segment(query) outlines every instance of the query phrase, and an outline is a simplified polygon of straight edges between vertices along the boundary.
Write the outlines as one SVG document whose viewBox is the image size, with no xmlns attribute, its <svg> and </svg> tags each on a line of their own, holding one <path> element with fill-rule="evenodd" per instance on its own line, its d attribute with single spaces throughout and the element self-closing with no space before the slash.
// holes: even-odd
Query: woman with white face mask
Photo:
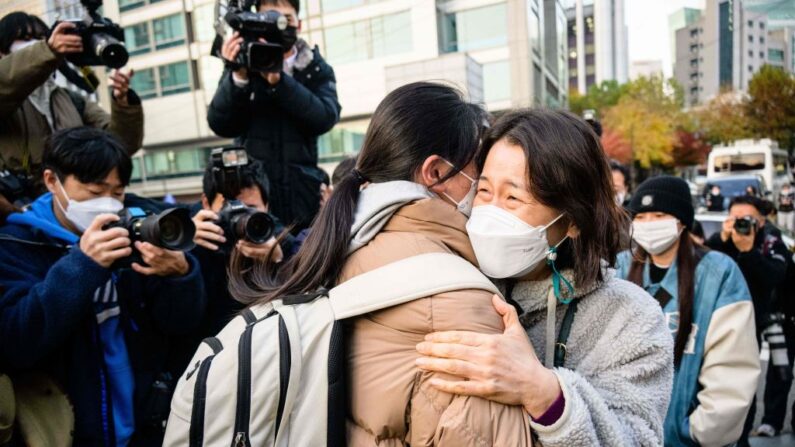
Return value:
<svg viewBox="0 0 795 447">
<path fill-rule="evenodd" d="M 640 286 L 656 298 L 665 313 L 668 326 L 675 341 L 674 360 L 676 369 L 672 396 L 665 423 L 665 446 L 694 445 L 727 445 L 737 441 L 757 386 L 759 372 L 758 351 L 755 337 L 753 308 L 749 291 L 738 267 L 729 257 L 693 242 L 690 231 L 694 223 L 694 210 L 686 181 L 676 177 L 662 176 L 646 180 L 639 188 L 628 206 L 634 216 L 632 231 L 634 250 L 621 253 L 617 265 L 619 275 Z"/>
<path fill-rule="evenodd" d="M 437 378 L 431 383 L 443 391 L 480 397 L 501 403 L 523 405 L 529 425 L 543 446 L 657 446 L 663 443 L 663 421 L 670 393 L 673 372 L 672 343 L 659 308 L 644 290 L 618 278 L 608 266 L 615 261 L 628 220 L 615 201 L 610 169 L 598 138 L 586 122 L 567 112 L 543 110 L 520 110 L 501 117 L 485 136 L 477 162 L 481 172 L 474 207 L 467 228 L 481 271 L 498 280 L 508 303 L 495 296 L 494 305 L 506 325 L 503 334 L 479 334 L 472 332 L 439 332 L 428 336 L 416 349 L 425 356 L 417 361 L 421 368 L 458 377 Z"/>
</svg>

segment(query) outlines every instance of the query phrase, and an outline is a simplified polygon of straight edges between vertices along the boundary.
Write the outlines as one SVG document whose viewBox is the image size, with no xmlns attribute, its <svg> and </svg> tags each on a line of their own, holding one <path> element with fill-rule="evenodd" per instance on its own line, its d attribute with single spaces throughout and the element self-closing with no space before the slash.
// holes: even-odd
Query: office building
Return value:
<svg viewBox="0 0 795 447">
<path fill-rule="evenodd" d="M 676 32 L 677 30 L 688 26 L 695 22 L 701 17 L 702 11 L 701 9 L 684 7 L 671 14 L 668 18 L 669 36 L 669 40 L 672 65 L 676 59 Z"/>
<path fill-rule="evenodd" d="M 569 81 L 569 89 L 584 94 L 590 86 L 606 80 L 616 80 L 621 83 L 628 81 L 628 60 L 627 29 L 624 10 L 624 0 L 574 0 L 569 2 L 566 10 L 567 26 Z"/>
</svg>

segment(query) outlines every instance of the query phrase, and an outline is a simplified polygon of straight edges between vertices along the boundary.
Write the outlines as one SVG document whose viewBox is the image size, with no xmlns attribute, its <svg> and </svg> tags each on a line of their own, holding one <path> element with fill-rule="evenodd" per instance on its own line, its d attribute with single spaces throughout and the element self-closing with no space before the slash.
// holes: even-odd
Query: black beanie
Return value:
<svg viewBox="0 0 795 447">
<path fill-rule="evenodd" d="M 633 215 L 645 212 L 661 212 L 669 214 L 675 217 L 688 229 L 692 228 L 695 213 L 688 184 L 681 178 L 670 176 L 658 176 L 646 180 L 639 186 L 632 197 L 628 208 Z"/>
</svg>

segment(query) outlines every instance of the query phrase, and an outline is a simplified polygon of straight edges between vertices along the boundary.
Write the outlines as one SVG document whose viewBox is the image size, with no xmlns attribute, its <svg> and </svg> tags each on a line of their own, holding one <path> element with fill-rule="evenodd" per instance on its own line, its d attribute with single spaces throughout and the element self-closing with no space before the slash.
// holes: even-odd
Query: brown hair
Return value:
<svg viewBox="0 0 795 447">
<path fill-rule="evenodd" d="M 692 329 L 695 286 L 695 272 L 697 264 L 697 250 L 704 250 L 698 244 L 693 241 L 689 231 L 685 228 L 682 232 L 679 239 L 679 245 L 676 259 L 677 267 L 677 286 L 679 318 L 679 325 L 675 341 L 674 358 L 676 367 L 679 366 Z M 630 267 L 627 279 L 640 287 L 644 287 L 643 280 L 644 267 L 649 257 L 648 253 L 641 247 L 637 247 L 633 252 L 633 260 Z"/>
<path fill-rule="evenodd" d="M 611 171 L 599 139 L 589 124 L 580 118 L 568 112 L 542 109 L 525 109 L 511 112 L 499 118 L 485 136 L 481 151 L 477 158 L 478 167 L 482 169 L 489 151 L 497 141 L 504 139 L 524 150 L 528 167 L 527 176 L 532 196 L 545 206 L 553 207 L 565 214 L 564 218 L 575 224 L 580 235 L 563 243 L 558 250 L 557 269 L 574 268 L 574 281 L 578 287 L 587 287 L 597 281 L 602 281 L 602 259 L 614 266 L 621 244 L 621 237 L 629 223 L 628 215 L 615 203 Z"/>
</svg>

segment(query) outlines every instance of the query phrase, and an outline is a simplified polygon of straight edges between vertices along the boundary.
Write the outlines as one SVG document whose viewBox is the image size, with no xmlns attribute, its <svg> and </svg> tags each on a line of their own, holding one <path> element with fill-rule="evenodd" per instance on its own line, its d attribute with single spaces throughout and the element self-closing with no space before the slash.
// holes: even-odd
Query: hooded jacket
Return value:
<svg viewBox="0 0 795 447">
<path fill-rule="evenodd" d="M 244 87 L 236 86 L 230 69 L 224 72 L 209 108 L 207 117 L 210 128 L 219 136 L 236 139 L 236 143 L 244 146 L 250 156 L 262 162 L 271 184 L 269 203 L 271 212 L 287 225 L 296 224 L 295 233 L 308 226 L 319 210 L 320 200 L 320 186 L 324 176 L 317 166 L 318 158 L 318 137 L 327 132 L 339 121 L 341 108 L 337 98 L 336 83 L 333 69 L 323 60 L 316 46 L 313 50 L 305 41 L 299 39 L 296 45 L 297 55 L 292 74 L 281 73 L 279 84 L 272 86 L 259 75 L 252 76 Z"/>
<path fill-rule="evenodd" d="M 26 156 L 30 157 L 31 165 L 40 164 L 45 141 L 54 131 L 82 126 L 89 126 L 107 130 L 117 136 L 131 155 L 142 146 L 144 127 L 143 111 L 140 100 L 133 90 L 129 90 L 127 106 L 111 100 L 111 114 L 106 113 L 95 103 L 74 95 L 64 88 L 56 87 L 49 98 L 54 123 L 52 128 L 44 115 L 37 110 L 27 97 L 52 76 L 61 60 L 49 47 L 46 41 L 42 41 L 0 58 L 0 153 L 7 168 L 21 168 Z"/>
<path fill-rule="evenodd" d="M 711 250 L 705 254 L 696 267 L 694 282 L 693 317 L 690 338 L 674 376 L 673 392 L 665 423 L 665 442 L 666 446 L 729 445 L 739 439 L 747 413 L 756 390 L 760 373 L 759 354 L 755 337 L 754 311 L 749 292 L 739 268 L 728 256 Z M 663 310 L 673 340 L 679 328 L 678 271 L 676 263 L 671 266 L 660 283 L 652 284 L 648 264 L 644 265 L 643 280 L 645 290 L 656 295 L 661 288 L 671 297 Z M 628 277 L 633 255 L 626 251 L 619 255 L 617 263 L 618 274 L 624 278 Z"/>
<path fill-rule="evenodd" d="M 504 330 L 501 318 L 493 308 L 490 293 L 478 290 L 461 290 L 427 297 L 351 320 L 348 329 L 348 357 L 349 389 L 348 446 L 395 446 L 412 445 L 469 446 L 484 445 L 507 446 L 529 446 L 531 442 L 527 416 L 521 407 L 502 405 L 479 398 L 449 395 L 432 388 L 427 382 L 436 374 L 421 371 L 413 364 L 418 355 L 414 347 L 430 332 L 449 330 L 466 330 L 487 333 L 500 333 Z M 466 218 L 452 206 L 430 194 L 426 188 L 410 182 L 390 182 L 370 185 L 362 191 L 357 207 L 349 258 L 345 264 L 340 282 L 393 262 L 416 255 L 439 252 L 454 253 L 475 264 L 475 257 L 465 231 Z"/>
<path fill-rule="evenodd" d="M 659 446 L 663 444 L 663 423 L 670 398 L 673 372 L 673 343 L 658 304 L 645 292 L 633 284 L 616 278 L 614 270 L 603 268 L 603 281 L 584 288 L 575 283 L 572 298 L 578 301 L 566 346 L 566 356 L 562 367 L 555 368 L 565 401 L 563 412 L 557 421 L 547 426 L 531 421 L 530 425 L 544 447 Z M 555 332 L 547 335 L 547 314 L 552 278 L 535 281 L 520 281 L 515 284 L 511 297 L 519 307 L 520 321 L 525 328 L 539 359 L 545 359 L 547 337 L 557 338 L 566 310 L 567 305 L 557 305 L 555 309 Z M 563 270 L 564 278 L 573 278 L 573 270 Z"/>
<path fill-rule="evenodd" d="M 199 268 L 194 258 L 187 256 L 191 268 L 186 276 L 167 278 L 141 276 L 131 270 L 112 271 L 97 264 L 79 249 L 77 236 L 61 227 L 52 210 L 52 195 L 48 193 L 33 203 L 28 211 L 10 216 L 8 225 L 0 229 L 0 343 L 0 369 L 20 374 L 33 371 L 47 373 L 62 386 L 74 407 L 75 419 L 74 445 L 97 446 L 112 446 L 132 436 L 132 445 L 160 445 L 150 419 L 159 417 L 148 413 L 147 402 L 151 397 L 152 384 L 162 372 L 178 376 L 186 366 L 172 363 L 169 348 L 169 335 L 189 332 L 200 320 L 206 302 Z M 118 306 L 111 307 L 106 304 L 117 300 Z"/>
</svg>

